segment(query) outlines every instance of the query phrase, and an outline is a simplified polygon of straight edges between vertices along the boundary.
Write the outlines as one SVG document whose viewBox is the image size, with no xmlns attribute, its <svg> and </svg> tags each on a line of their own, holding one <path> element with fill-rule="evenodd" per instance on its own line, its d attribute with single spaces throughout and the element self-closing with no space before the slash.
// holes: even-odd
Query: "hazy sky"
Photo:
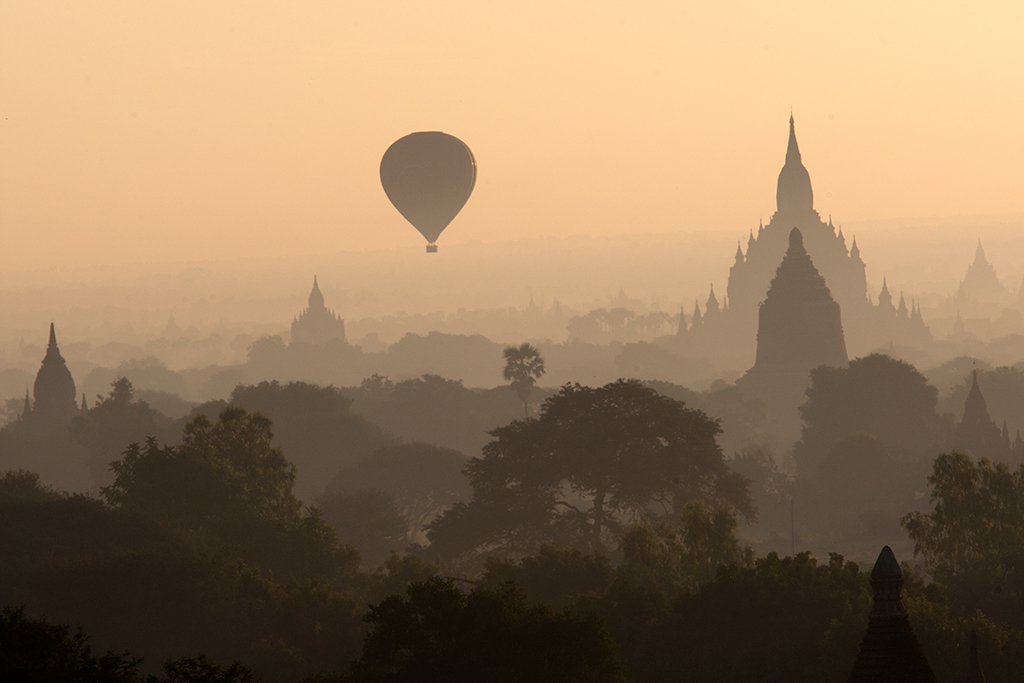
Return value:
<svg viewBox="0 0 1024 683">
<path fill-rule="evenodd" d="M 1024 2 L 592 2 L 370 1 L 66 2 L 2 0 L 0 12 L 0 272 L 42 266 L 307 254 L 396 246 L 422 250 L 423 240 L 390 205 L 379 184 L 378 161 L 390 142 L 414 130 L 442 130 L 464 139 L 477 156 L 479 171 L 475 194 L 438 244 L 573 234 L 602 235 L 712 229 L 740 236 L 773 211 L 776 176 L 783 163 L 790 105 L 819 211 L 839 222 L 892 217 L 1024 213 Z"/>
</svg>

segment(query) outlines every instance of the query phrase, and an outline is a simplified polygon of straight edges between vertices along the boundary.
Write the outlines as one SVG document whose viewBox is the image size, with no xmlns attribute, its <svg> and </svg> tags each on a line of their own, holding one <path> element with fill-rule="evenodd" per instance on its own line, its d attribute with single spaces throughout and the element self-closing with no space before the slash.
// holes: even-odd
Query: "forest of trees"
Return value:
<svg viewBox="0 0 1024 683">
<path fill-rule="evenodd" d="M 794 497 L 811 510 L 822 529 L 843 520 L 830 509 L 871 511 L 910 539 L 915 553 L 904 557 L 905 601 L 916 633 L 941 682 L 963 680 L 970 631 L 977 632 L 988 681 L 1016 680 L 1023 660 L 1024 469 L 948 449 L 951 421 L 938 412 L 937 393 L 911 365 L 876 355 L 813 373 L 791 471 L 766 446 L 723 451 L 722 426 L 756 430 L 758 410 L 727 390 L 697 394 L 673 384 L 622 380 L 594 388 L 573 383 L 554 391 L 505 385 L 484 392 L 432 375 L 396 383 L 377 375 L 350 389 L 274 382 L 237 386 L 229 400 L 200 405 L 174 420 L 137 397 L 130 381 L 118 377 L 107 395 L 73 418 L 64 436 L 43 438 L 18 421 L 0 431 L 7 467 L 0 486 L 0 676 L 54 676 L 69 680 L 154 681 L 353 681 L 455 680 L 734 681 L 822 681 L 846 677 L 866 627 L 870 601 L 866 568 L 837 555 L 758 553 L 739 533 L 760 518 L 779 523 Z M 80 462 L 90 493 L 68 493 L 52 486 L 29 468 L 33 448 L 46 449 L 46 463 Z M 720 409 L 726 420 L 712 418 L 700 405 Z"/>
</svg>

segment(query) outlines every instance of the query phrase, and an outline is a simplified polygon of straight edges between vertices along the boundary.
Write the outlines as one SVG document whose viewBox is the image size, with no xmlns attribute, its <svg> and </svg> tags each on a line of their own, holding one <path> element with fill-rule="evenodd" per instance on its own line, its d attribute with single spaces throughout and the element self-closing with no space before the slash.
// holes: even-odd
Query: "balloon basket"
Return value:
<svg viewBox="0 0 1024 683">
<path fill-rule="evenodd" d="M 437 253 L 438 249 L 438 248 L 436 244 L 428 244 L 426 247 L 426 252 L 429 253 Z"/>
</svg>

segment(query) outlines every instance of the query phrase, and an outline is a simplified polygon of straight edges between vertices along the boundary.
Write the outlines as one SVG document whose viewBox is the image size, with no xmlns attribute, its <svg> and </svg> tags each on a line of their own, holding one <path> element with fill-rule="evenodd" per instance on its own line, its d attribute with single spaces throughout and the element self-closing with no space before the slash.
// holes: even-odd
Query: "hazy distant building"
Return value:
<svg viewBox="0 0 1024 683">
<path fill-rule="evenodd" d="M 974 261 L 969 267 L 953 298 L 959 308 L 969 310 L 983 304 L 1008 305 L 1012 302 L 1012 296 L 1009 290 L 998 278 L 994 267 L 987 260 L 980 240 L 979 239 Z"/>
<path fill-rule="evenodd" d="M 837 232 L 831 221 L 824 222 L 813 206 L 813 192 L 808 171 L 803 164 L 797 142 L 793 117 L 791 115 L 785 163 L 778 177 L 777 190 L 777 208 L 767 225 L 759 225 L 756 237 L 751 230 L 745 255 L 738 245 L 735 263 L 730 270 L 727 291 L 729 310 L 751 329 L 757 324 L 758 304 L 762 301 L 778 266 L 788 248 L 788 238 L 793 227 L 800 230 L 806 250 L 824 278 L 834 298 L 844 311 L 865 308 L 868 300 L 865 267 L 854 238 L 852 249 L 848 250 L 841 229 Z"/>
<path fill-rule="evenodd" d="M 777 270 L 759 310 L 756 359 L 754 365 L 736 384 L 743 392 L 764 402 L 767 416 L 786 445 L 795 440 L 799 432 L 796 407 L 804 401 L 804 393 L 810 384 L 810 370 L 821 365 L 844 366 L 848 361 L 840 308 L 804 246 L 801 231 L 794 227 L 789 234 L 789 247 Z"/>
<path fill-rule="evenodd" d="M 978 458 L 983 457 L 1002 462 L 1010 461 L 1014 453 L 1014 444 L 1011 443 L 1008 429 L 1005 422 L 1001 430 L 990 415 L 987 408 L 987 403 L 980 389 L 976 369 L 973 373 L 972 386 L 966 399 L 962 419 L 953 431 L 952 444 L 954 448 Z M 1020 437 L 1018 432 L 1018 442 Z"/>
<path fill-rule="evenodd" d="M 889 343 L 918 346 L 930 342 L 931 336 L 916 305 L 895 307 L 884 284 L 879 306 L 872 306 L 868 292 L 864 262 L 855 238 L 848 249 L 841 227 L 837 229 L 830 220 L 824 221 L 814 208 L 811 180 L 802 160 L 796 137 L 794 119 L 790 116 L 787 153 L 777 181 L 777 207 L 767 225 L 760 224 L 756 233 L 750 232 L 745 252 L 739 243 L 729 275 L 725 299 L 720 301 L 712 291 L 702 316 L 698 304 L 688 326 L 682 314 L 677 336 L 679 343 L 699 352 L 743 356 L 743 346 L 749 349 L 759 323 L 759 311 L 775 272 L 788 248 L 789 236 L 794 228 L 799 229 L 805 249 L 841 310 L 847 343 L 863 354 Z"/>
<path fill-rule="evenodd" d="M 25 418 L 36 424 L 44 423 L 56 427 L 67 427 L 78 408 L 76 402 L 76 387 L 72 376 L 58 348 L 54 326 L 51 322 L 48 347 L 35 380 L 33 390 L 34 399 L 31 410 Z"/>
<path fill-rule="evenodd" d="M 346 342 L 345 327 L 345 321 L 325 306 L 325 301 L 314 275 L 313 287 L 308 300 L 308 308 L 302 311 L 292 322 L 290 344 L 323 345 L 333 341 Z"/>
<path fill-rule="evenodd" d="M 803 374 L 820 365 L 844 366 L 848 360 L 842 326 L 840 307 L 833 298 L 829 289 L 804 247 L 801 231 L 794 227 L 789 236 L 789 247 L 759 309 L 756 361 L 752 371 L 793 371 Z"/>
</svg>

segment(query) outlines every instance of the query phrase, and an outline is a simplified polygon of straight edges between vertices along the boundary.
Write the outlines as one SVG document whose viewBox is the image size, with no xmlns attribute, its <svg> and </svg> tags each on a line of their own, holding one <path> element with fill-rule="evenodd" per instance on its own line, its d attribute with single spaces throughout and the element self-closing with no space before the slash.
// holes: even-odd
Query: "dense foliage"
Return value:
<svg viewBox="0 0 1024 683">
<path fill-rule="evenodd" d="M 936 457 L 932 474 L 929 478 L 933 508 L 930 512 L 913 512 L 904 517 L 903 523 L 915 545 L 915 553 L 921 556 L 936 578 L 945 585 L 955 606 L 967 614 L 977 608 L 1020 629 L 1024 629 L 1024 467 L 1012 471 L 1005 463 L 994 463 L 984 458 L 976 462 L 965 454 L 954 452 Z"/>
<path fill-rule="evenodd" d="M 453 559 L 499 551 L 521 556 L 535 551 L 543 542 L 554 542 L 599 551 L 615 547 L 624 522 L 633 519 L 659 516 L 680 510 L 690 500 L 701 499 L 729 504 L 749 517 L 754 513 L 744 479 L 729 469 L 715 439 L 721 428 L 710 418 L 635 381 L 619 381 L 597 389 L 570 384 L 545 402 L 538 417 L 516 421 L 492 431 L 493 440 L 485 447 L 483 457 L 472 459 L 466 469 L 474 492 L 471 502 L 456 505 L 430 526 L 429 538 L 438 557 Z"/>
</svg>

